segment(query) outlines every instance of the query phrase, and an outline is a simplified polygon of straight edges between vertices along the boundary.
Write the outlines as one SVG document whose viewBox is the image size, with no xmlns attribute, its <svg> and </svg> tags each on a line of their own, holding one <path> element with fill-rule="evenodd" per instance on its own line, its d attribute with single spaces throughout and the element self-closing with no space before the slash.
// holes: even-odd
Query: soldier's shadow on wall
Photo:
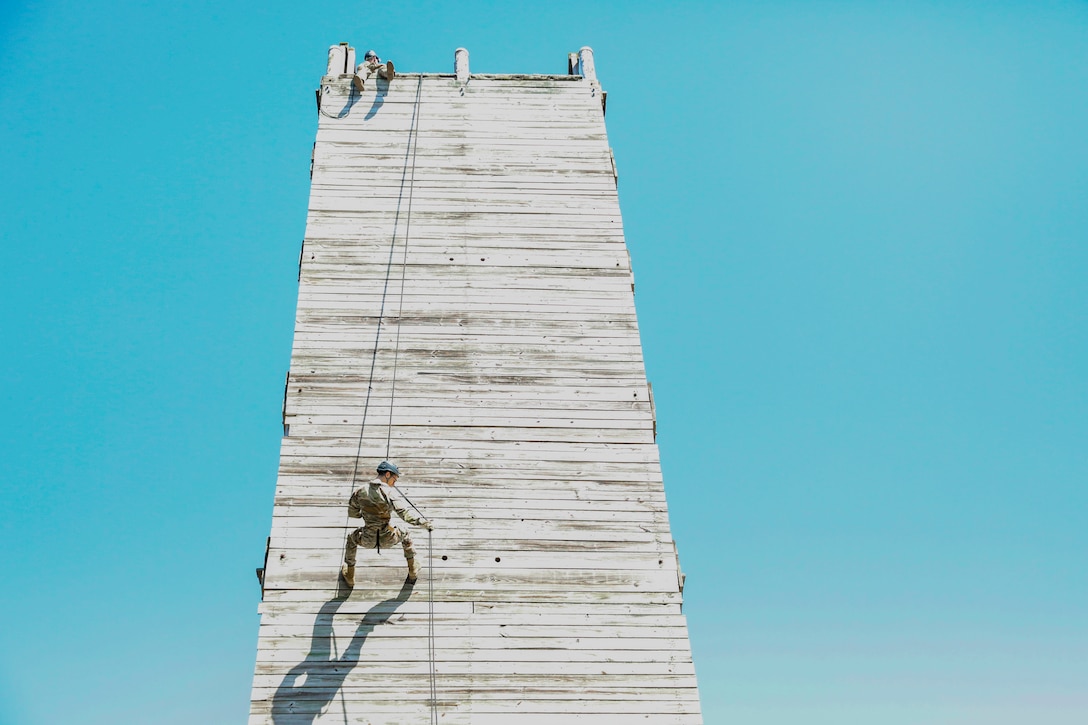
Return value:
<svg viewBox="0 0 1088 725">
<path fill-rule="evenodd" d="M 373 102 L 365 117 L 365 121 L 373 118 L 384 105 L 384 101 L 389 89 L 389 80 L 375 78 L 374 82 L 376 90 L 376 94 Z M 353 108 L 362 99 L 362 94 L 352 86 L 349 89 L 349 93 L 347 101 L 342 109 L 335 114 L 322 110 L 323 114 L 329 117 L 337 119 L 342 119 L 348 116 Z"/>
<path fill-rule="evenodd" d="M 376 94 L 372 105 L 365 116 L 364 120 L 370 120 L 375 116 L 384 104 L 384 100 L 389 88 L 389 81 L 375 77 Z"/>
<path fill-rule="evenodd" d="M 322 114 L 330 118 L 341 119 L 347 117 L 354 106 L 360 99 L 361 95 L 352 87 L 350 87 L 347 101 L 342 109 L 336 113 L 331 113 L 319 108 Z"/>
<path fill-rule="evenodd" d="M 345 679 L 358 662 L 360 652 L 368 636 L 378 625 L 386 623 L 399 606 L 408 599 L 414 587 L 414 583 L 405 582 L 397 596 L 378 603 L 366 612 L 351 640 L 339 656 L 335 658 L 333 620 L 338 610 L 351 593 L 340 581 L 336 597 L 322 606 L 314 623 L 310 650 L 305 659 L 288 672 L 274 694 L 272 704 L 272 722 L 293 725 L 312 723 L 317 716 L 325 711 L 336 697 Z"/>
</svg>

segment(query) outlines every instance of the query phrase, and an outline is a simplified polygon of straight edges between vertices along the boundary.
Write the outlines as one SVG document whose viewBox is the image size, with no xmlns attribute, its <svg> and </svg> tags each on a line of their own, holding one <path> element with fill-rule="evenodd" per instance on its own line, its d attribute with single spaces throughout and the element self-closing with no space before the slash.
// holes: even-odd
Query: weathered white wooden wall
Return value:
<svg viewBox="0 0 1088 725">
<path fill-rule="evenodd" d="M 438 710 L 441 723 L 548 724 L 600 722 L 699 723 L 700 709 L 654 432 L 654 421 L 633 301 L 633 287 L 598 85 L 578 76 L 472 76 L 466 85 L 451 75 L 401 74 L 354 95 L 348 78 L 324 78 L 307 229 L 302 254 L 295 338 L 285 404 L 285 425 L 268 558 L 250 723 L 428 723 L 429 715 L 427 573 L 409 590 L 401 551 L 360 551 L 356 588 L 349 594 L 337 585 L 344 536 L 352 526 L 345 511 L 369 383 L 359 479 L 366 482 L 384 455 L 391 411 L 391 457 L 405 472 L 399 487 L 436 523 L 433 572 Z M 371 365 L 384 288 L 385 309 L 372 380 Z M 427 556 L 427 533 L 413 528 L 420 556 Z"/>
</svg>

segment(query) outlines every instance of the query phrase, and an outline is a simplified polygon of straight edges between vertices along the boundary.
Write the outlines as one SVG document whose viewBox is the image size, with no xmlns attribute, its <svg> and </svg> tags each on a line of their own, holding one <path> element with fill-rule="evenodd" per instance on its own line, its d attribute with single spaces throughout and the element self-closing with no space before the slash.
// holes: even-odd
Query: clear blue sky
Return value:
<svg viewBox="0 0 1088 725">
<path fill-rule="evenodd" d="M 288 364 L 316 114 L 313 95 L 330 43 L 373 47 L 404 71 L 450 72 L 455 47 L 469 48 L 474 72 L 565 73 L 567 52 L 591 44 L 605 90 L 648 371 L 654 386 L 671 519 L 688 579 L 686 606 L 706 722 L 751 725 L 1071 724 L 1088 721 L 1088 5 L 1082 2 L 418 3 L 325 4 L 311 12 L 289 2 L 9 2 L 0 11 L 0 219 L 6 259 L 0 270 L 3 414 L 0 431 L 0 724 L 243 723 L 255 652 L 257 583 L 276 480 L 283 381 Z"/>
</svg>

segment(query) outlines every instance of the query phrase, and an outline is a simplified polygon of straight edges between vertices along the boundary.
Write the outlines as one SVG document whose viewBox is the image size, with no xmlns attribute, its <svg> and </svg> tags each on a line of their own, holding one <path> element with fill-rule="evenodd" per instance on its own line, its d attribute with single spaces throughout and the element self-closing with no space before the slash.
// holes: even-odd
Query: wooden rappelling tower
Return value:
<svg viewBox="0 0 1088 725">
<path fill-rule="evenodd" d="M 250 723 L 420 723 L 532 725 L 702 722 L 682 598 L 683 581 L 669 525 L 657 446 L 652 394 L 646 379 L 612 159 L 604 124 L 604 98 L 588 47 L 570 56 L 568 75 L 470 75 L 467 52 L 457 50 L 454 74 L 397 73 L 393 81 L 371 78 L 360 93 L 353 86 L 354 50 L 335 45 L 318 93 L 319 116 L 307 226 L 301 256 L 295 336 L 284 404 L 284 434 L 263 588 Z M 347 498 L 386 457 L 405 472 L 398 486 L 437 525 L 431 542 L 423 529 L 411 529 L 424 569 L 415 587 L 405 585 L 404 557 L 398 550 L 360 550 L 354 590 L 337 580 L 346 535 L 359 521 L 347 518 Z"/>
</svg>

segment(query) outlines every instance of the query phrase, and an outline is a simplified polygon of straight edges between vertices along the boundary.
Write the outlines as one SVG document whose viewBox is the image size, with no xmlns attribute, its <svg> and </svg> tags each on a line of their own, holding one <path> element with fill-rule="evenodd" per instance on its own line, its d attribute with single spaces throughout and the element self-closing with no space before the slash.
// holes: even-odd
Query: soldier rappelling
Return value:
<svg viewBox="0 0 1088 725">
<path fill-rule="evenodd" d="M 383 490 L 383 486 L 394 487 L 401 473 L 396 465 L 384 460 L 377 468 L 377 477 L 369 482 L 368 486 L 359 489 L 352 494 L 349 500 L 349 517 L 363 519 L 364 525 L 348 534 L 346 543 L 344 561 L 341 568 L 341 575 L 349 587 L 354 587 L 354 580 L 357 548 L 376 548 L 380 554 L 382 547 L 390 547 L 399 543 L 403 549 L 408 569 L 407 581 L 416 582 L 419 570 L 412 541 L 406 529 L 401 524 L 391 524 L 391 515 L 394 511 L 405 523 L 433 530 L 432 522 L 421 516 L 417 516 Z"/>
</svg>

